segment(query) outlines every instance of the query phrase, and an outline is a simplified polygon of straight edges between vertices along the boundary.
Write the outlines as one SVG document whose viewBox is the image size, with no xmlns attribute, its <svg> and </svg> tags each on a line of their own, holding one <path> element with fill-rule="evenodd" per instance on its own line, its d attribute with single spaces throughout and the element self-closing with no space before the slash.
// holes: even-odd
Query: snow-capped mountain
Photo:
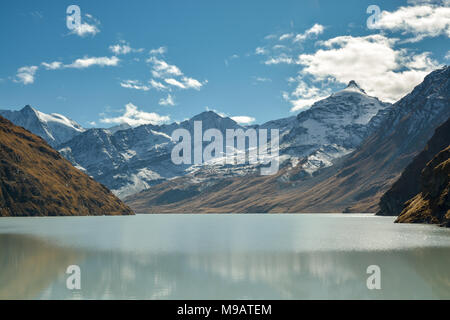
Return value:
<svg viewBox="0 0 450 320">
<path fill-rule="evenodd" d="M 342 140 L 348 132 L 348 128 L 359 128 L 353 132 L 362 136 L 369 134 L 354 152 L 334 163 L 331 167 L 317 171 L 311 176 L 306 176 L 302 170 L 306 162 L 302 161 L 295 165 L 281 167 L 277 175 L 271 176 L 250 175 L 244 178 L 217 178 L 199 182 L 194 182 L 186 176 L 169 181 L 127 198 L 126 202 L 139 213 L 161 213 L 206 212 L 210 213 L 233 212 L 258 213 L 263 212 L 283 213 L 290 212 L 376 212 L 381 208 L 378 214 L 388 214 L 399 203 L 390 196 L 384 196 L 379 204 L 380 196 L 388 190 L 415 156 L 422 151 L 437 127 L 450 118 L 450 67 L 447 66 L 432 72 L 410 93 L 390 107 L 378 111 L 367 103 L 360 104 L 367 113 L 376 114 L 363 128 L 354 125 L 366 123 L 367 119 L 361 111 L 349 107 L 348 101 L 360 97 L 362 101 L 370 101 L 351 83 L 350 90 L 345 90 L 317 103 L 313 108 L 298 115 L 297 119 L 305 126 L 295 125 L 287 136 L 293 140 L 293 146 L 288 151 L 302 150 L 303 137 L 311 135 L 309 139 L 325 143 L 325 148 L 329 147 L 331 142 L 340 143 L 342 148 L 352 147 L 358 140 L 351 141 L 348 145 Z M 349 91 L 358 93 L 356 98 L 352 92 L 349 99 L 342 99 L 339 105 L 327 103 L 335 99 L 347 96 Z M 321 117 L 317 119 L 314 115 L 317 109 L 321 110 Z M 319 127 L 323 130 L 310 132 L 307 129 Z M 334 112 L 322 112 L 321 107 Z M 337 128 L 335 134 L 328 128 Z M 293 130 L 297 131 L 299 135 L 292 135 Z M 312 154 L 306 157 L 310 162 Z M 316 125 L 308 126 L 311 122 Z"/>
<path fill-rule="evenodd" d="M 101 129 L 90 129 L 58 147 L 59 151 L 76 166 L 84 170 L 111 189 L 121 198 L 148 188 L 151 186 L 179 176 L 191 175 L 193 180 L 215 178 L 222 176 L 241 176 L 256 171 L 258 166 L 248 164 L 231 166 L 220 164 L 196 165 L 173 165 L 170 156 L 174 143 L 171 139 L 172 132 L 179 128 L 187 129 L 193 137 L 194 121 L 202 121 L 203 131 L 212 128 L 219 129 L 225 137 L 226 129 L 246 129 L 227 117 L 223 117 L 210 110 L 183 122 L 163 125 L 145 125 L 134 128 L 123 128 L 119 130 Z M 256 129 L 280 129 L 280 149 L 281 161 L 302 162 L 306 172 L 310 174 L 318 169 L 332 165 L 334 159 L 353 151 L 377 125 L 370 120 L 391 105 L 367 95 L 355 82 L 350 82 L 346 88 L 315 104 L 309 110 L 292 117 L 271 121 L 264 124 L 251 126 Z"/>
<path fill-rule="evenodd" d="M 114 191 L 118 196 L 123 197 L 143 190 L 168 179 L 184 175 L 193 170 L 191 165 L 175 165 L 171 160 L 171 152 L 175 143 L 171 139 L 172 132 L 180 128 L 187 129 L 193 137 L 194 121 L 202 121 L 203 130 L 217 128 L 225 135 L 225 130 L 243 128 L 230 118 L 220 116 L 210 110 L 183 122 L 163 125 L 142 125 L 138 127 L 118 130 L 104 129 L 90 129 L 58 147 L 59 152 L 80 169 L 88 173 L 98 181 L 104 184 Z"/>
<path fill-rule="evenodd" d="M 355 81 L 350 81 L 346 88 L 328 97 L 313 104 L 311 108 L 298 114 L 296 118 L 288 118 L 269 122 L 260 127 L 273 127 L 278 125 L 282 128 L 281 133 L 280 153 L 299 160 L 306 157 L 306 162 L 303 166 L 305 171 L 310 174 L 318 169 L 332 165 L 333 160 L 350 153 L 369 135 L 378 127 L 381 118 L 383 118 L 387 109 L 391 104 L 382 102 L 376 98 L 369 96 L 358 85 Z"/>
<path fill-rule="evenodd" d="M 48 114 L 39 111 L 28 105 L 19 111 L 0 110 L 0 115 L 8 119 L 16 125 L 20 126 L 45 139 L 52 147 L 56 147 L 58 145 L 71 139 L 75 136 L 85 131 L 78 123 L 62 115 L 54 113 Z"/>
<path fill-rule="evenodd" d="M 242 176 L 256 171 L 259 166 L 252 164 L 228 165 L 213 163 L 198 165 L 175 165 L 171 160 L 171 152 L 175 143 L 171 138 L 173 131 L 180 128 L 188 130 L 194 137 L 194 121 L 202 121 L 203 132 L 212 128 L 218 129 L 226 137 L 226 129 L 280 129 L 280 161 L 292 164 L 302 163 L 304 173 L 311 174 L 321 168 L 331 166 L 334 160 L 353 151 L 365 137 L 375 130 L 390 104 L 384 103 L 373 97 L 368 96 L 353 80 L 346 88 L 316 103 L 309 109 L 296 116 L 270 121 L 264 124 L 243 127 L 230 118 L 221 116 L 212 111 L 207 111 L 180 123 L 131 127 L 125 124 L 106 129 L 93 129 L 85 130 L 71 120 L 59 115 L 46 115 L 29 107 L 17 112 L 4 112 L 7 118 L 44 138 L 78 168 L 84 171 L 111 189 L 121 198 L 151 187 L 151 186 L 176 177 L 190 175 L 193 181 L 206 180 L 219 177 Z"/>
</svg>

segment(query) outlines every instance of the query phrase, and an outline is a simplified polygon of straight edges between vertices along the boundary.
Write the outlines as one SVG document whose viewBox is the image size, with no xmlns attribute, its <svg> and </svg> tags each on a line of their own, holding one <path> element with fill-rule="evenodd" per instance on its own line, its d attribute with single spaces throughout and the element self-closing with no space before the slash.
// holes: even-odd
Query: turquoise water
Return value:
<svg viewBox="0 0 450 320">
<path fill-rule="evenodd" d="M 0 218 L 0 299 L 450 299 L 450 230 L 434 226 L 394 224 L 393 218 L 368 215 L 335 215 L 309 214 L 305 215 L 140 215 L 128 217 L 14 218 Z M 66 270 L 69 265 L 79 265 L 81 272 L 81 290 L 69 290 L 66 286 Z M 368 276 L 366 268 L 372 264 L 380 267 L 381 289 L 369 290 L 366 284 Z"/>
</svg>

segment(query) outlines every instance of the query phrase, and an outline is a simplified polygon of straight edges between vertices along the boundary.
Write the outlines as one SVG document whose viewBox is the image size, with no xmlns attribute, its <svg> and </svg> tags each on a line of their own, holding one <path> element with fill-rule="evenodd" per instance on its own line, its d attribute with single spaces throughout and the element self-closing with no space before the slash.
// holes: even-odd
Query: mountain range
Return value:
<svg viewBox="0 0 450 320">
<path fill-rule="evenodd" d="M 108 187 L 117 195 L 122 198 L 146 189 L 168 180 L 205 170 L 218 176 L 243 176 L 256 172 L 257 166 L 251 164 L 234 166 L 211 164 L 202 166 L 194 165 L 174 165 L 170 160 L 170 153 L 175 143 L 171 140 L 172 131 L 181 128 L 187 129 L 193 135 L 195 121 L 202 121 L 203 131 L 212 128 L 219 129 L 224 136 L 226 129 L 280 129 L 280 154 L 282 162 L 303 162 L 303 174 L 312 175 L 316 170 L 333 165 L 333 160 L 354 151 L 361 141 L 376 129 L 384 111 L 391 104 L 381 102 L 376 98 L 368 96 L 353 80 L 345 89 L 313 105 L 311 109 L 296 116 L 272 121 L 264 124 L 245 127 L 240 125 L 230 118 L 221 116 L 212 111 L 204 112 L 180 123 L 160 125 L 145 125 L 134 127 L 124 125 L 108 129 L 84 129 L 73 121 L 57 114 L 47 115 L 28 106 L 19 111 L 0 111 L 0 114 L 17 124 L 44 138 L 77 168 L 85 172 Z M 64 123 L 56 119 L 65 119 Z"/>
<path fill-rule="evenodd" d="M 66 117 L 55 114 L 47 115 L 28 106 L 19 111 L 0 111 L 1 115 L 41 136 L 75 166 L 106 186 L 132 206 L 138 212 L 373 212 L 384 210 L 383 202 L 379 204 L 380 197 L 397 181 L 403 170 L 424 147 L 437 127 L 449 118 L 449 66 L 431 73 L 409 94 L 393 105 L 368 95 L 355 81 L 350 81 L 347 87 L 312 105 L 309 109 L 291 117 L 270 121 L 261 125 L 241 126 L 233 120 L 211 111 L 204 112 L 184 122 L 159 125 L 150 124 L 132 127 L 125 124 L 107 129 L 96 128 L 86 129 Z M 280 171 L 274 176 L 259 176 L 258 165 L 251 164 L 235 165 L 225 165 L 216 163 L 184 165 L 174 165 L 169 157 L 175 144 L 171 137 L 173 131 L 181 128 L 186 129 L 193 135 L 195 121 L 202 121 L 203 131 L 214 127 L 225 135 L 226 129 L 280 129 Z"/>
<path fill-rule="evenodd" d="M 400 176 L 403 170 L 424 147 L 433 134 L 435 129 L 450 117 L 450 67 L 445 67 L 431 73 L 409 94 L 390 107 L 380 110 L 369 122 L 368 126 L 372 131 L 352 153 L 339 158 L 335 158 L 332 166 L 322 168 L 310 175 L 304 173 L 305 159 L 297 163 L 286 164 L 276 176 L 264 177 L 254 175 L 243 178 L 209 179 L 208 184 L 195 182 L 186 176 L 157 186 L 148 191 L 144 191 L 127 198 L 126 202 L 138 212 L 365 212 L 378 212 L 380 198 Z M 296 119 L 304 116 L 300 113 Z"/>
</svg>

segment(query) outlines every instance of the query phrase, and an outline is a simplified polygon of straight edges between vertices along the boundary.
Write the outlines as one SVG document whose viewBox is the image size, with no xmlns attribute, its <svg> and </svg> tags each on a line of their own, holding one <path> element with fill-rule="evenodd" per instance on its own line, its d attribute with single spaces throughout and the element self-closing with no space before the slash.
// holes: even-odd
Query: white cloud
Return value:
<svg viewBox="0 0 450 320">
<path fill-rule="evenodd" d="M 162 55 L 166 53 L 167 52 L 167 48 L 163 46 L 159 47 L 160 48 L 150 50 L 149 53 L 152 55 L 158 55 L 156 54 Z"/>
<path fill-rule="evenodd" d="M 212 109 L 207 106 L 205 107 L 206 111 L 212 111 L 217 114 L 223 118 L 229 117 L 228 116 L 228 115 L 215 109 Z"/>
<path fill-rule="evenodd" d="M 256 82 L 270 82 L 273 81 L 269 78 L 261 77 L 253 77 Z"/>
<path fill-rule="evenodd" d="M 291 64 L 295 63 L 295 60 L 290 56 L 284 53 L 281 54 L 277 56 L 273 57 L 272 57 L 268 59 L 264 62 L 266 65 L 283 64 Z"/>
<path fill-rule="evenodd" d="M 212 111 L 214 112 L 223 118 L 227 118 L 228 117 L 230 118 L 239 124 L 246 125 L 253 123 L 256 119 L 252 117 L 248 116 L 233 116 L 229 117 L 226 113 L 218 111 L 219 110 L 213 109 L 212 109 L 207 106 L 206 109 L 206 111 Z"/>
<path fill-rule="evenodd" d="M 34 83 L 34 79 L 36 71 L 38 70 L 38 66 L 26 66 L 19 68 L 17 71 L 15 82 L 19 82 L 24 84 L 25 85 L 31 84 Z"/>
<path fill-rule="evenodd" d="M 139 110 L 139 108 L 131 103 L 129 103 L 125 106 L 125 110 L 124 114 L 118 117 L 104 118 L 100 120 L 102 123 L 115 124 L 122 124 L 126 123 L 132 126 L 137 126 L 147 124 L 152 124 L 154 125 L 164 123 L 170 121 L 170 116 L 162 116 L 156 113 L 151 112 L 147 112 Z"/>
<path fill-rule="evenodd" d="M 117 66 L 120 61 L 120 59 L 115 56 L 111 56 L 113 57 L 86 57 L 78 59 L 77 59 L 71 64 L 63 66 L 66 68 L 75 68 L 80 69 L 87 68 L 93 66 L 102 66 L 100 67 L 109 66 Z"/>
<path fill-rule="evenodd" d="M 200 89 L 203 85 L 202 83 L 195 79 L 187 77 L 182 77 L 180 81 L 176 79 L 172 78 L 164 79 L 165 82 L 173 86 L 177 87 L 181 89 L 191 89 L 200 90 Z"/>
<path fill-rule="evenodd" d="M 183 74 L 179 68 L 177 66 L 168 64 L 167 62 L 161 59 L 155 58 L 157 57 L 152 56 L 146 61 L 153 65 L 152 68 L 152 75 L 157 78 L 160 78 L 170 76 L 180 76 Z"/>
<path fill-rule="evenodd" d="M 427 37 L 436 37 L 442 35 L 450 38 L 450 1 L 447 6 L 427 5 L 422 5 L 402 7 L 392 12 L 386 11 L 382 11 L 380 15 L 380 19 L 376 22 L 375 27 L 380 29 L 400 32 L 403 34 L 409 34 L 413 35 L 413 38 L 407 39 L 407 42 L 415 42 Z"/>
<path fill-rule="evenodd" d="M 163 84 L 160 82 L 156 81 L 153 79 L 152 78 L 149 82 L 150 86 L 158 90 L 158 91 L 167 89 L 167 87 Z"/>
<path fill-rule="evenodd" d="M 168 106 L 174 106 L 175 104 L 175 102 L 173 98 L 169 93 L 168 96 L 165 98 L 160 99 L 159 101 L 159 105 Z"/>
<path fill-rule="evenodd" d="M 345 84 L 352 80 L 357 81 L 365 90 L 369 94 L 376 96 L 385 101 L 394 102 L 412 90 L 416 85 L 420 83 L 427 74 L 438 67 L 438 63 L 431 59 L 429 51 L 417 55 L 405 49 L 395 49 L 394 46 L 399 39 L 391 39 L 381 35 L 371 35 L 363 37 L 341 36 L 321 42 L 322 48 L 311 54 L 300 54 L 297 63 L 304 66 L 302 73 L 311 75 L 315 81 L 330 80 Z"/>
<path fill-rule="evenodd" d="M 200 88 L 204 85 L 197 80 L 192 78 L 187 77 L 183 77 L 182 80 L 186 88 L 191 88 L 196 90 L 200 90 Z"/>
<path fill-rule="evenodd" d="M 257 47 L 255 50 L 255 54 L 258 55 L 264 55 L 268 53 L 268 52 L 265 48 L 261 47 Z"/>
<path fill-rule="evenodd" d="M 324 90 L 314 86 L 310 86 L 300 78 L 294 80 L 290 82 L 297 82 L 297 85 L 294 91 L 290 94 L 286 92 L 283 93 L 283 98 L 288 101 L 292 104 L 291 112 L 301 111 L 305 110 L 311 106 L 316 102 L 325 98 L 329 96 L 330 92 L 329 90 Z"/>
<path fill-rule="evenodd" d="M 311 28 L 307 30 L 303 33 L 299 34 L 296 35 L 293 41 L 296 42 L 304 41 L 305 40 L 312 37 L 322 34 L 324 30 L 325 29 L 323 25 L 315 23 Z"/>
<path fill-rule="evenodd" d="M 40 64 L 48 70 L 55 70 L 59 69 L 63 67 L 63 64 L 61 62 L 57 61 L 49 63 L 43 62 Z"/>
<path fill-rule="evenodd" d="M 109 49 L 116 55 L 124 55 L 129 53 L 140 52 L 141 52 L 145 49 L 136 49 L 131 47 L 129 43 L 123 40 L 121 40 L 120 43 L 113 45 L 109 46 Z"/>
<path fill-rule="evenodd" d="M 292 38 L 294 36 L 293 33 L 288 33 L 281 35 L 279 38 L 280 42 L 281 41 Z"/>
<path fill-rule="evenodd" d="M 142 84 L 137 80 L 125 80 L 120 83 L 121 87 L 126 88 L 134 89 L 143 91 L 147 91 L 150 90 L 150 87 Z"/>
<path fill-rule="evenodd" d="M 446 60 L 450 60 L 450 51 L 447 51 L 447 53 L 445 57 Z"/>
<path fill-rule="evenodd" d="M 75 34 L 81 37 L 86 37 L 84 36 L 90 35 L 94 36 L 98 33 L 100 32 L 98 25 L 101 23 L 91 15 L 90 14 L 86 14 L 83 19 L 84 23 L 83 21 L 76 27 L 71 31 L 71 34 Z M 74 15 L 72 16 L 68 16 L 67 18 L 69 21 L 75 19 Z"/>
<path fill-rule="evenodd" d="M 239 124 L 246 125 L 253 123 L 255 120 L 255 118 L 247 116 L 234 116 L 230 118 Z"/>
<path fill-rule="evenodd" d="M 167 78 L 169 79 L 164 79 L 165 82 L 171 85 L 179 88 L 184 89 L 186 88 L 184 84 L 173 78 Z"/>
</svg>

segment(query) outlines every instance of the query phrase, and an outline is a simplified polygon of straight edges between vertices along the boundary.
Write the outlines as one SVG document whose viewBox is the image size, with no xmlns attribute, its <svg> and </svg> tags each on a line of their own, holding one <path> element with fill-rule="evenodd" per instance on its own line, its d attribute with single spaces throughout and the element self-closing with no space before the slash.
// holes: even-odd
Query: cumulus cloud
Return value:
<svg viewBox="0 0 450 320">
<path fill-rule="evenodd" d="M 160 99 L 159 101 L 159 105 L 166 106 L 174 106 L 175 104 L 174 98 L 169 94 L 167 94 L 169 95 L 165 98 Z"/>
<path fill-rule="evenodd" d="M 324 30 L 325 29 L 323 25 L 316 23 L 311 28 L 307 30 L 303 33 L 299 34 L 296 35 L 293 41 L 296 42 L 300 42 L 318 35 L 322 34 Z"/>
<path fill-rule="evenodd" d="M 75 34 L 81 37 L 84 37 L 89 35 L 94 36 L 101 31 L 99 29 L 100 22 L 90 14 L 86 14 L 83 19 L 83 20 L 78 26 L 74 25 L 74 29 L 71 32 L 71 34 Z M 68 16 L 67 18 L 70 24 L 75 19 L 75 15 L 71 15 L 73 16 Z"/>
<path fill-rule="evenodd" d="M 405 35 L 410 34 L 414 36 L 406 40 L 408 42 L 416 42 L 428 37 L 436 37 L 442 35 L 450 38 L 450 2 L 448 2 L 442 6 L 430 4 L 425 4 L 413 6 L 401 7 L 392 12 L 386 11 L 381 12 L 379 20 L 375 23 L 374 27 L 377 28 L 396 32 L 400 32 Z"/>
<path fill-rule="evenodd" d="M 344 84 L 352 80 L 356 81 L 370 94 L 389 102 L 394 102 L 412 90 L 416 85 L 420 83 L 427 74 L 438 67 L 438 63 L 430 57 L 431 53 L 427 52 L 415 54 L 405 49 L 395 49 L 394 46 L 399 39 L 391 39 L 381 35 L 371 35 L 363 37 L 341 36 L 321 42 L 322 48 L 311 54 L 303 54 L 299 55 L 297 63 L 303 66 L 302 73 L 311 75 L 315 81 L 329 80 Z"/>
<path fill-rule="evenodd" d="M 25 85 L 31 84 L 34 83 L 35 74 L 38 70 L 38 66 L 26 66 L 19 68 L 17 71 L 15 82 L 19 82 L 24 84 Z"/>
<path fill-rule="evenodd" d="M 133 126 L 137 126 L 147 124 L 151 124 L 155 125 L 163 123 L 170 121 L 170 116 L 162 116 L 156 113 L 150 112 L 146 112 L 141 110 L 140 111 L 138 107 L 131 103 L 128 103 L 125 107 L 125 111 L 122 116 L 107 118 L 103 118 L 100 120 L 102 123 L 115 124 L 127 124 Z"/>
</svg>

